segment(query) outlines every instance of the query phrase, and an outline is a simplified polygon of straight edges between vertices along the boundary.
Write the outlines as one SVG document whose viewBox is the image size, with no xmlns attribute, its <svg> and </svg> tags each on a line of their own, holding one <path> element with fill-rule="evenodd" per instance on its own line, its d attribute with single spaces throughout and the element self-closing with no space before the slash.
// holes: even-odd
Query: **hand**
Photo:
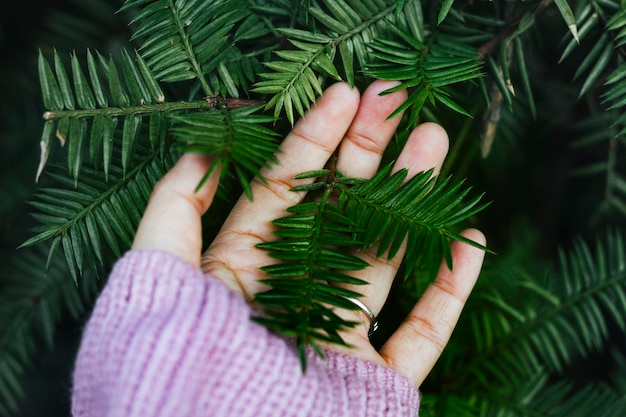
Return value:
<svg viewBox="0 0 626 417">
<path fill-rule="evenodd" d="M 268 182 L 252 181 L 253 202 L 242 196 L 207 251 L 201 256 L 201 216 L 211 204 L 218 184 L 219 173 L 215 172 L 201 190 L 193 192 L 213 159 L 204 155 L 186 154 L 156 186 L 136 235 L 133 248 L 162 250 L 171 253 L 209 273 L 249 300 L 258 292 L 267 289 L 258 281 L 264 277 L 259 267 L 273 262 L 264 251 L 255 248 L 256 244 L 273 239 L 271 220 L 285 215 L 285 209 L 301 201 L 305 193 L 289 191 L 296 183 L 293 176 L 304 171 L 322 169 L 333 152 L 339 147 L 337 169 L 347 176 L 369 178 L 377 171 L 384 150 L 397 127 L 399 117 L 387 120 L 387 116 L 407 98 L 404 90 L 383 97 L 378 94 L 396 84 L 378 80 L 368 88 L 360 99 L 358 91 L 340 82 L 328 88 L 312 110 L 298 123 L 282 143 L 277 163 L 263 170 L 262 175 Z M 459 242 L 453 242 L 451 249 L 455 268 L 451 272 L 443 262 L 436 279 L 426 291 L 404 322 L 379 351 L 374 350 L 368 339 L 369 322 L 363 312 L 342 310 L 344 317 L 364 324 L 345 331 L 342 336 L 352 348 L 326 346 L 395 369 L 419 387 L 433 367 L 446 344 L 478 276 L 484 255 L 483 251 Z M 444 130 L 436 124 L 425 123 L 413 130 L 393 169 L 409 168 L 409 176 L 434 167 L 438 173 L 448 150 L 448 139 Z M 390 260 L 375 257 L 375 249 L 358 252 L 371 266 L 354 274 L 371 284 L 354 289 L 363 294 L 362 301 L 377 315 L 383 307 L 398 269 L 402 253 Z M 465 230 L 462 235 L 483 245 L 486 239 L 479 230 Z"/>
</svg>

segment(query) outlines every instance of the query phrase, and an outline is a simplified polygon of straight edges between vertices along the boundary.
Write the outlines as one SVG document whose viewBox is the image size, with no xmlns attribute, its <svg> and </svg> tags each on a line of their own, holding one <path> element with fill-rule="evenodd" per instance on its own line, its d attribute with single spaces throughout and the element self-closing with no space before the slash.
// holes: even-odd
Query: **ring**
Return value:
<svg viewBox="0 0 626 417">
<path fill-rule="evenodd" d="M 360 299 L 352 297 L 343 296 L 343 298 L 352 303 L 362 310 L 369 319 L 370 325 L 368 332 L 368 338 L 378 329 L 378 321 L 376 317 L 373 313 Z"/>
</svg>

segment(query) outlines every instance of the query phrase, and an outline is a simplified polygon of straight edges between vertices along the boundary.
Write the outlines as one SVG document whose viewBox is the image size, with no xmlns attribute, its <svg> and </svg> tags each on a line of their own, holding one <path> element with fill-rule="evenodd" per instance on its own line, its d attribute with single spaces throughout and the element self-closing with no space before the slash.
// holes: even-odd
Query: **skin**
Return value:
<svg viewBox="0 0 626 417">
<path fill-rule="evenodd" d="M 306 194 L 288 191 L 297 183 L 292 178 L 300 172 L 322 169 L 334 151 L 339 150 L 337 169 L 348 176 L 368 178 L 374 175 L 381 161 L 383 151 L 391 139 L 399 121 L 399 117 L 386 121 L 387 116 L 407 98 L 404 91 L 382 96 L 378 94 L 396 84 L 377 80 L 362 94 L 343 83 L 332 85 L 285 139 L 282 143 L 277 162 L 261 171 L 267 182 L 253 181 L 253 202 L 242 196 L 225 222 L 220 233 L 202 255 L 201 217 L 213 201 L 220 174 L 215 173 L 201 190 L 194 192 L 196 186 L 212 162 L 211 156 L 186 154 L 156 186 L 135 237 L 133 248 L 166 251 L 193 265 L 198 266 L 249 300 L 257 292 L 266 289 L 258 281 L 264 274 L 257 268 L 273 262 L 265 252 L 255 249 L 255 245 L 272 239 L 271 220 L 284 216 L 286 208 L 302 200 Z M 369 322 L 362 311 L 343 311 L 339 313 L 351 320 L 359 321 L 363 324 L 348 330 L 342 335 L 352 348 L 326 346 L 397 370 L 419 387 L 433 367 L 447 343 L 479 274 L 485 252 L 459 242 L 451 244 L 454 268 L 451 272 L 443 262 L 436 279 L 417 303 L 403 323 L 378 352 L 373 348 L 367 336 Z M 448 136 L 442 127 L 432 123 L 425 123 L 414 129 L 394 166 L 395 170 L 408 167 L 410 176 L 433 167 L 438 172 L 448 151 Z M 385 257 L 376 258 L 373 250 L 358 252 L 371 266 L 354 274 L 371 284 L 357 288 L 364 295 L 362 300 L 377 316 L 387 299 L 401 256 L 388 261 Z M 462 235 L 485 246 L 485 237 L 479 230 L 469 229 Z"/>
</svg>

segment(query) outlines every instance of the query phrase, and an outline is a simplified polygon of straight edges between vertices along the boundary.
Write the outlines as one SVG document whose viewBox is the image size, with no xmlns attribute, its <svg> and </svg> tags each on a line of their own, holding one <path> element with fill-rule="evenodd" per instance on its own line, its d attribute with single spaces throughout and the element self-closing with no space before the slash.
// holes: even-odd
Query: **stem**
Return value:
<svg viewBox="0 0 626 417">
<path fill-rule="evenodd" d="M 360 25 L 340 36 L 335 40 L 334 39 L 331 43 L 333 47 L 345 40 L 361 32 L 370 26 L 374 23 L 385 18 L 390 14 L 394 12 L 396 7 L 395 5 L 385 10 L 384 10 L 375 15 L 371 18 Z"/>
<path fill-rule="evenodd" d="M 521 14 L 515 18 L 500 31 L 496 34 L 488 41 L 483 44 L 478 50 L 479 58 L 484 58 L 486 56 L 504 39 L 505 39 L 516 31 L 525 14 Z M 544 0 L 535 11 L 534 14 L 536 15 L 540 13 L 550 5 L 552 4 L 553 0 Z"/>
<path fill-rule="evenodd" d="M 316 216 L 314 229 L 315 231 L 311 238 L 309 258 L 307 269 L 308 278 L 304 293 L 300 312 L 305 314 L 306 320 L 306 334 L 304 342 L 307 344 L 310 338 L 309 331 L 313 328 L 310 324 L 311 320 L 310 312 L 313 301 L 313 291 L 315 287 L 315 279 L 313 271 L 316 269 L 317 261 L 317 253 L 318 243 L 322 228 L 322 222 L 324 209 L 332 192 L 332 188 L 326 188 L 321 198 L 318 211 Z"/>
<path fill-rule="evenodd" d="M 178 102 L 151 104 L 144 104 L 135 106 L 123 107 L 111 107 L 96 109 L 63 110 L 59 111 L 46 111 L 43 116 L 45 121 L 66 118 L 89 118 L 101 115 L 109 118 L 123 116 L 149 114 L 157 112 L 173 112 L 189 110 L 206 110 L 216 108 L 224 108 L 229 109 L 264 104 L 264 101 L 239 99 L 229 99 L 218 96 L 208 96 L 203 100 L 199 100 L 187 102 Z"/>
<path fill-rule="evenodd" d="M 133 115 L 149 114 L 160 111 L 171 112 L 189 110 L 196 110 L 209 109 L 215 107 L 215 104 L 211 103 L 206 100 L 196 100 L 198 101 L 184 102 L 161 103 L 155 104 L 144 104 L 135 106 L 123 107 L 110 107 L 98 109 L 65 110 L 59 111 L 46 111 L 43 116 L 43 120 L 52 120 L 66 118 L 88 118 L 100 115 L 107 117 L 115 117 Z"/>
</svg>

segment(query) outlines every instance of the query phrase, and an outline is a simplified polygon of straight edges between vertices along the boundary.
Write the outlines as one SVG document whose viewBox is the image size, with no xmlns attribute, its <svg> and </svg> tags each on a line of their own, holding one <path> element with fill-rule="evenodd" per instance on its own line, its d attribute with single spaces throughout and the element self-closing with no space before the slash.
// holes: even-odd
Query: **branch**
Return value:
<svg viewBox="0 0 626 417">
<path fill-rule="evenodd" d="M 478 50 L 478 53 L 481 59 L 488 55 L 502 40 L 508 37 L 518 29 L 519 25 L 525 14 L 521 14 L 516 17 L 506 26 L 492 37 L 489 41 L 485 42 Z M 536 15 L 540 13 L 552 3 L 553 3 L 553 0 L 544 0 L 539 6 L 534 13 Z"/>
<path fill-rule="evenodd" d="M 206 99 L 187 102 L 157 103 L 159 104 L 144 104 L 136 106 L 122 107 L 112 107 L 97 109 L 88 109 L 53 111 L 46 111 L 43 115 L 43 119 L 47 121 L 57 119 L 62 119 L 66 117 L 75 118 L 86 118 L 101 115 L 107 117 L 113 117 L 133 115 L 150 114 L 156 112 L 172 112 L 188 110 L 206 110 L 216 108 L 224 108 L 229 109 L 265 104 L 265 101 L 224 98 L 220 96 L 214 95 L 205 97 Z"/>
</svg>

